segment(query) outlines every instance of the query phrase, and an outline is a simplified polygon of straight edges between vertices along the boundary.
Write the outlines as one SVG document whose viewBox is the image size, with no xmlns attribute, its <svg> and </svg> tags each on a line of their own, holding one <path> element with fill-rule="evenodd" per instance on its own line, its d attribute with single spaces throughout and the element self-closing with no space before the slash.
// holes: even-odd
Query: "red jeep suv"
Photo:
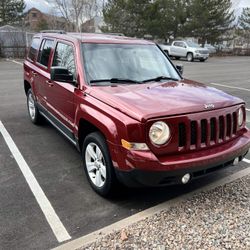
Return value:
<svg viewBox="0 0 250 250">
<path fill-rule="evenodd" d="M 245 104 L 241 99 L 234 97 L 212 87 L 182 78 L 182 67 L 173 65 L 166 54 L 153 42 L 106 34 L 83 34 L 59 32 L 49 32 L 38 34 L 34 36 L 30 50 L 24 63 L 24 87 L 27 98 L 28 113 L 32 122 L 37 125 L 44 117 L 80 150 L 86 175 L 92 188 L 101 195 L 105 196 L 114 191 L 116 183 L 120 182 L 132 187 L 145 185 L 150 186 L 161 186 L 176 183 L 185 184 L 196 178 L 230 165 L 236 160 L 242 160 L 247 153 L 250 146 L 250 133 L 246 126 L 246 115 Z"/>
</svg>

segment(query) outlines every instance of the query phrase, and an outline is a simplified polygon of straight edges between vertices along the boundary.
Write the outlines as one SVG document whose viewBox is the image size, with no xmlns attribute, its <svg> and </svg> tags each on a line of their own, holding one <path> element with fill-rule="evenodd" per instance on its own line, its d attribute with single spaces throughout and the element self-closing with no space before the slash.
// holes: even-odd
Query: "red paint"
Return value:
<svg viewBox="0 0 250 250">
<path fill-rule="evenodd" d="M 122 170 L 129 170 L 136 168 L 144 170 L 157 171 L 181 169 L 220 163 L 245 153 L 250 148 L 250 133 L 246 127 L 238 128 L 235 134 L 231 134 L 227 139 L 225 134 L 222 141 L 219 137 L 219 128 L 216 122 L 216 132 L 214 142 L 208 140 L 204 143 L 198 143 L 192 146 L 188 137 L 185 147 L 178 147 L 178 127 L 179 123 L 189 124 L 192 120 L 197 121 L 198 130 L 201 125 L 201 120 L 214 118 L 218 120 L 220 116 L 224 116 L 235 113 L 240 107 L 245 105 L 241 99 L 234 97 L 214 88 L 199 83 L 184 79 L 178 82 L 155 83 L 136 85 L 118 85 L 114 87 L 104 87 L 90 86 L 85 82 L 84 64 L 81 54 L 80 42 L 98 43 L 147 44 L 154 44 L 147 41 L 109 35 L 79 34 L 62 35 L 58 34 L 40 34 L 41 40 L 46 37 L 52 38 L 56 41 L 64 41 L 74 45 L 77 74 L 78 87 L 65 83 L 53 82 L 53 88 L 45 82 L 50 80 L 50 71 L 54 50 L 52 48 L 48 70 L 26 58 L 24 64 L 24 79 L 31 85 L 38 102 L 46 108 L 66 126 L 74 132 L 76 139 L 79 134 L 79 124 L 81 119 L 87 120 L 100 130 L 105 136 L 109 146 L 111 156 L 115 167 Z M 168 143 L 160 147 L 153 146 L 148 137 L 148 132 L 152 123 L 159 120 L 167 122 L 170 126 L 172 137 Z M 131 142 L 146 142 L 151 151 L 142 152 L 125 150 L 121 145 L 121 138 Z M 212 110 L 205 110 L 203 105 L 212 103 L 216 106 Z M 200 141 L 202 135 L 198 133 L 197 137 Z M 36 72 L 37 76 L 33 76 L 32 72 Z"/>
</svg>

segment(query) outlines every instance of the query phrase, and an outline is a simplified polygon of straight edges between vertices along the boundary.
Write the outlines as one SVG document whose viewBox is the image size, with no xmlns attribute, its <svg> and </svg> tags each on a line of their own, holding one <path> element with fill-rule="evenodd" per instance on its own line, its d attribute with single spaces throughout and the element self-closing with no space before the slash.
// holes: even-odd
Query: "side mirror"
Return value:
<svg viewBox="0 0 250 250">
<path fill-rule="evenodd" d="M 57 66 L 55 67 L 51 67 L 51 80 L 54 81 L 64 82 L 73 83 L 75 84 L 74 77 L 73 79 L 73 75 L 67 68 L 61 67 L 57 67 Z"/>
<path fill-rule="evenodd" d="M 176 69 L 178 70 L 181 75 L 183 75 L 184 70 L 184 66 L 182 65 L 176 65 Z"/>
</svg>

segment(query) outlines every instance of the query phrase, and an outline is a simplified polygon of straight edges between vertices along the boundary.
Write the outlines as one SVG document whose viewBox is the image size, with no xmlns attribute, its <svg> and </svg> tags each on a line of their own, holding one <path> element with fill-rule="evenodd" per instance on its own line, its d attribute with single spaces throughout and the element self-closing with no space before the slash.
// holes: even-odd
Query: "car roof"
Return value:
<svg viewBox="0 0 250 250">
<path fill-rule="evenodd" d="M 132 38 L 124 36 L 117 34 L 94 33 L 73 33 L 69 32 L 69 33 L 58 32 L 52 33 L 54 32 L 45 32 L 43 33 L 39 33 L 34 36 L 36 36 L 52 38 L 60 39 L 75 42 L 77 41 L 85 43 L 98 43 L 119 44 L 145 44 L 143 45 L 155 44 L 154 42 L 145 40 L 144 39 Z"/>
</svg>

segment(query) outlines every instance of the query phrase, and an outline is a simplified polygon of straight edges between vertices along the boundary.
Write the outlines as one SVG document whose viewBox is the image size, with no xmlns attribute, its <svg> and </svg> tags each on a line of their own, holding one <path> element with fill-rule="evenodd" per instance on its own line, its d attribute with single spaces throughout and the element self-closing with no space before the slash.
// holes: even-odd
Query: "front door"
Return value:
<svg viewBox="0 0 250 250">
<path fill-rule="evenodd" d="M 47 92 L 47 104 L 49 108 L 53 112 L 54 116 L 58 119 L 72 131 L 74 130 L 74 123 L 76 107 L 74 101 L 74 93 L 76 86 L 71 83 L 54 81 L 50 81 L 48 85 Z M 58 42 L 55 49 L 52 61 L 52 67 L 55 66 L 63 67 L 68 69 L 68 71 L 72 73 L 74 77 L 74 80 L 76 80 L 76 73 L 75 54 L 75 50 L 73 44 L 64 42 Z"/>
</svg>

